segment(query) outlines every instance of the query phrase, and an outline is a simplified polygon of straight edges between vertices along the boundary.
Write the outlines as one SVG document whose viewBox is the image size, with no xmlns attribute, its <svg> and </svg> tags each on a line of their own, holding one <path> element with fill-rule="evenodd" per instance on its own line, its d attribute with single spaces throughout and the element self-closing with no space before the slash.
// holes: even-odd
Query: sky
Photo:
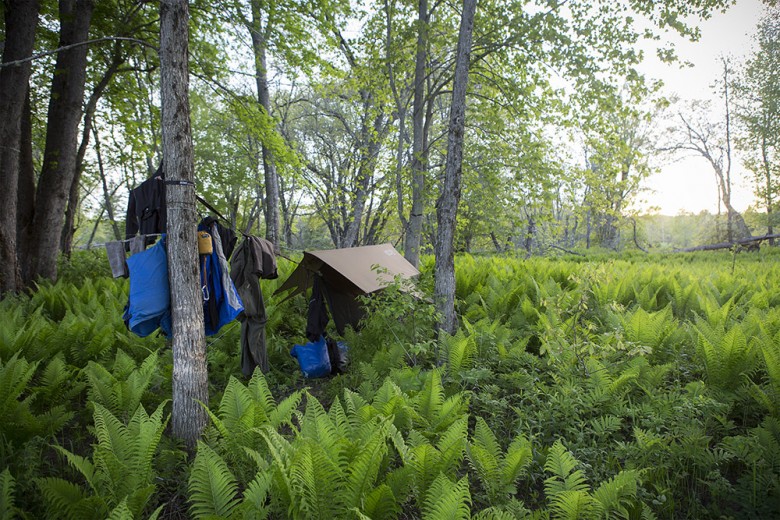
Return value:
<svg viewBox="0 0 780 520">
<path fill-rule="evenodd" d="M 692 62 L 694 67 L 682 68 L 678 65 L 667 65 L 649 56 L 641 70 L 650 77 L 663 80 L 665 93 L 668 97 L 675 93 L 681 100 L 712 99 L 715 104 L 719 101 L 710 87 L 719 75 L 718 57 L 730 54 L 738 63 L 749 55 L 751 50 L 751 37 L 764 10 L 763 4 L 758 0 L 739 0 L 725 13 L 717 13 L 710 19 L 699 23 L 701 38 L 697 43 L 678 38 L 673 39 L 680 60 Z M 718 196 L 714 173 L 706 160 L 700 157 L 686 157 L 660 167 L 661 171 L 647 179 L 643 185 L 653 191 L 643 194 L 644 208 L 655 207 L 660 214 L 675 215 L 683 211 L 697 213 L 706 209 L 713 213 L 717 211 Z M 732 203 L 737 211 L 744 211 L 754 200 L 748 177 L 737 154 L 732 169 L 734 181 Z"/>
</svg>

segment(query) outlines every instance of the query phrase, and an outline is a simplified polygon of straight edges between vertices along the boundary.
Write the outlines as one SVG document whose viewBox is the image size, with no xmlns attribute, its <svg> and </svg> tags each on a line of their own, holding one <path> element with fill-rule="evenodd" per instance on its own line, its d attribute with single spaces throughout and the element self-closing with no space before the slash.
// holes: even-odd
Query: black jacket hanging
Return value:
<svg viewBox="0 0 780 520">
<path fill-rule="evenodd" d="M 126 238 L 131 238 L 137 234 L 150 235 L 164 233 L 166 229 L 166 209 L 164 176 L 161 164 L 155 174 L 130 192 L 126 218 Z"/>
</svg>

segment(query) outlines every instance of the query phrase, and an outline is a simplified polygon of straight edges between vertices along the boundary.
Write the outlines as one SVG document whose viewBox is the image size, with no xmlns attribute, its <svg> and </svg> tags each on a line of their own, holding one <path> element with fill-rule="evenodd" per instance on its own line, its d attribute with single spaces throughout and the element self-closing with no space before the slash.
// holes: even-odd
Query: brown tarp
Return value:
<svg viewBox="0 0 780 520">
<path fill-rule="evenodd" d="M 404 278 L 411 278 L 419 275 L 419 271 L 412 266 L 390 243 L 377 245 L 342 249 L 305 252 L 302 261 L 284 283 L 275 291 L 274 295 L 287 291 L 292 290 L 286 299 L 305 291 L 313 285 L 313 277 L 318 274 L 324 283 L 330 311 L 339 332 L 343 334 L 344 325 L 356 326 L 363 313 L 356 299 L 357 296 L 370 294 L 385 288 L 397 276 Z"/>
<path fill-rule="evenodd" d="M 342 249 L 305 252 L 301 263 L 284 283 L 278 288 L 274 295 L 292 289 L 296 289 L 289 296 L 302 292 L 312 284 L 308 283 L 310 273 L 318 273 L 331 285 L 343 291 L 359 295 L 372 293 L 385 287 L 393 281 L 394 276 L 399 275 L 405 278 L 411 278 L 419 275 L 419 271 L 412 266 L 390 243 L 376 245 Z"/>
</svg>

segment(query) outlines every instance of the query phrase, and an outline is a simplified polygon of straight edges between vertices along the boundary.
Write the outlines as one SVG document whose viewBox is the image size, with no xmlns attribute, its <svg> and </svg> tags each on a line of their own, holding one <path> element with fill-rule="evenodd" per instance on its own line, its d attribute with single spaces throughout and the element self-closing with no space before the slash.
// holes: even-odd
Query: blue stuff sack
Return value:
<svg viewBox="0 0 780 520">
<path fill-rule="evenodd" d="M 290 350 L 290 355 L 296 358 L 304 377 L 309 378 L 315 378 L 328 376 L 331 372 L 331 366 L 328 354 L 326 341 L 322 335 L 317 342 L 310 342 L 304 345 L 296 345 Z"/>
</svg>

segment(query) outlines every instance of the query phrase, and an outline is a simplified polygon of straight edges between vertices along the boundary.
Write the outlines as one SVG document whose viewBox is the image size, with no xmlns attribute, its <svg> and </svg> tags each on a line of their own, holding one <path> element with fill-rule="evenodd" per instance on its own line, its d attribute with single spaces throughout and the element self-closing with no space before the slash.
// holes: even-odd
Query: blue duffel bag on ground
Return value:
<svg viewBox="0 0 780 520">
<path fill-rule="evenodd" d="M 324 337 L 320 335 L 319 341 L 306 343 L 305 345 L 296 345 L 290 350 L 290 355 L 296 358 L 299 364 L 301 370 L 306 378 L 315 378 L 328 376 L 331 372 L 331 365 L 328 353 L 326 341 Z"/>
</svg>

